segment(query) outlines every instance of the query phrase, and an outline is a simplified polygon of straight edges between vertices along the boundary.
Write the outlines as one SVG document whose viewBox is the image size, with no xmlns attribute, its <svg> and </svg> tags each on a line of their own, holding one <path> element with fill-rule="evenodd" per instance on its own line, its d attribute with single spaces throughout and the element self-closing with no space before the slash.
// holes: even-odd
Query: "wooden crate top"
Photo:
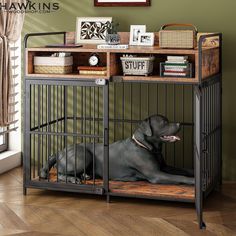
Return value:
<svg viewBox="0 0 236 236">
<path fill-rule="evenodd" d="M 158 46 L 149 47 L 141 46 L 130 46 L 129 49 L 116 50 L 106 49 L 97 49 L 97 45 L 92 44 L 86 45 L 86 44 L 82 46 L 84 47 L 76 48 L 53 48 L 39 47 L 27 48 L 26 51 L 31 52 L 62 52 L 60 51 L 67 52 L 84 52 L 91 53 L 95 52 L 100 53 L 125 53 L 129 54 L 130 53 L 134 53 L 139 54 L 137 53 L 150 54 L 170 54 L 187 55 L 194 54 L 194 55 L 199 53 L 198 49 L 163 49 Z M 216 47 L 207 47 L 203 48 L 203 51 L 211 50 L 218 47 L 214 46 Z"/>
</svg>

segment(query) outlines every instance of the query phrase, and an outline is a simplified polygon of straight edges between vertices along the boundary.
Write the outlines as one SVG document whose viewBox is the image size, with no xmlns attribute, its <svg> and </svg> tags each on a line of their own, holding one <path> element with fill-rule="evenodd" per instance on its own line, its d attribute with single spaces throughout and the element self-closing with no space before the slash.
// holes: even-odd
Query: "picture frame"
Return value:
<svg viewBox="0 0 236 236">
<path fill-rule="evenodd" d="M 151 0 L 94 0 L 94 6 L 101 7 L 111 7 L 128 6 L 151 6 Z"/>
<path fill-rule="evenodd" d="M 75 43 L 78 44 L 100 44 L 105 43 L 105 40 L 107 32 L 107 22 L 112 22 L 112 17 L 77 17 L 76 20 L 76 32 Z"/>
<path fill-rule="evenodd" d="M 140 33 L 139 36 L 138 44 L 141 46 L 154 46 L 154 33 Z"/>
<path fill-rule="evenodd" d="M 129 44 L 133 46 L 138 45 L 139 45 L 139 34 L 147 33 L 146 32 L 146 25 L 131 25 L 130 28 L 130 39 Z"/>
</svg>

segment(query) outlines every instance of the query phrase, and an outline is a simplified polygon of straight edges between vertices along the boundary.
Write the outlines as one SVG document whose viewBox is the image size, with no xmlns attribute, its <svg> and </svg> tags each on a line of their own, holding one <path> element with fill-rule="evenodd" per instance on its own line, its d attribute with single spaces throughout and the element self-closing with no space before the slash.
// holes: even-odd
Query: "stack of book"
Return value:
<svg viewBox="0 0 236 236">
<path fill-rule="evenodd" d="M 105 67 L 95 66 L 97 67 L 87 66 L 80 66 L 76 69 L 78 69 L 80 75 L 96 75 L 105 76 L 107 73 L 107 68 Z"/>
<path fill-rule="evenodd" d="M 167 59 L 168 60 L 164 63 L 162 63 L 161 72 L 162 76 L 166 76 L 183 77 L 191 77 L 191 63 L 189 63 L 188 58 L 188 56 L 168 56 Z"/>
</svg>

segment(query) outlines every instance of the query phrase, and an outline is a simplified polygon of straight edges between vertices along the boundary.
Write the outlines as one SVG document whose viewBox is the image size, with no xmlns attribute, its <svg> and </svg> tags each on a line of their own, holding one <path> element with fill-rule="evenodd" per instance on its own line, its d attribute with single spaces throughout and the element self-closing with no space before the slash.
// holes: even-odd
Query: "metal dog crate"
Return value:
<svg viewBox="0 0 236 236">
<path fill-rule="evenodd" d="M 148 198 L 163 200 L 182 201 L 195 203 L 200 227 L 205 227 L 203 220 L 203 199 L 221 184 L 222 180 L 221 171 L 222 165 L 221 160 L 222 144 L 222 100 L 221 94 L 222 86 L 220 73 L 198 84 L 191 84 L 128 82 L 108 82 L 101 84 L 94 80 L 81 80 L 58 78 L 38 78 L 26 76 L 25 81 L 25 122 L 24 155 L 24 195 L 27 188 L 34 188 L 95 194 L 106 195 L 108 200 L 110 196 L 118 196 Z M 179 186 L 177 193 L 173 196 L 166 194 L 161 195 L 162 188 L 159 184 L 153 191 L 160 191 L 157 195 L 142 193 L 142 189 L 138 192 L 132 192 L 137 186 L 130 186 L 126 183 L 115 183 L 109 180 L 109 144 L 119 140 L 131 137 L 138 124 L 144 119 L 154 114 L 161 114 L 165 116 L 171 121 L 181 123 L 182 127 L 180 132 L 181 142 L 164 145 L 163 154 L 167 162 L 173 166 L 180 167 L 195 168 L 195 187 L 190 189 L 194 193 L 189 197 L 184 196 L 185 191 L 184 186 Z M 87 173 L 84 165 L 84 176 L 76 176 L 76 172 L 67 174 L 82 178 L 82 183 L 78 184 L 69 182 L 67 178 L 63 181 L 59 180 L 57 170 L 49 170 L 47 179 L 40 178 L 40 169 L 50 160 L 50 156 L 65 149 L 67 163 L 67 151 L 70 146 L 74 147 L 76 143 L 82 144 L 85 153 L 84 157 L 86 161 L 86 145 L 93 145 L 93 153 L 92 172 Z M 95 149 L 98 144 L 103 146 L 103 180 L 95 177 Z M 86 174 L 90 176 L 90 180 L 86 180 Z M 166 186 L 171 189 L 176 186 Z M 151 192 L 153 186 L 149 185 Z"/>
</svg>

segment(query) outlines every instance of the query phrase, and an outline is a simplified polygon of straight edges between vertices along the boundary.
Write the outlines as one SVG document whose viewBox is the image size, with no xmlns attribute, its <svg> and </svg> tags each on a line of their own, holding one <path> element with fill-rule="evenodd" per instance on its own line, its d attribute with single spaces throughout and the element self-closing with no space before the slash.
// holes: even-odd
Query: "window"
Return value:
<svg viewBox="0 0 236 236">
<path fill-rule="evenodd" d="M 17 41 L 17 42 L 10 45 L 12 64 L 12 72 L 13 78 L 12 85 L 12 89 L 10 97 L 10 118 L 11 122 L 9 126 L 7 127 L 0 127 L 0 153 L 8 150 L 9 146 L 11 146 L 9 142 L 11 138 L 10 132 L 15 131 L 17 130 L 20 122 L 19 121 L 20 112 L 19 114 L 20 107 L 20 103 L 17 101 L 20 101 L 20 72 L 21 74 L 20 61 L 21 57 L 19 56 L 21 55 L 20 40 Z"/>
<path fill-rule="evenodd" d="M 0 128 L 0 153 L 7 150 L 8 148 L 8 135 L 7 133 L 3 134 L 6 130 L 6 128 Z"/>
</svg>

